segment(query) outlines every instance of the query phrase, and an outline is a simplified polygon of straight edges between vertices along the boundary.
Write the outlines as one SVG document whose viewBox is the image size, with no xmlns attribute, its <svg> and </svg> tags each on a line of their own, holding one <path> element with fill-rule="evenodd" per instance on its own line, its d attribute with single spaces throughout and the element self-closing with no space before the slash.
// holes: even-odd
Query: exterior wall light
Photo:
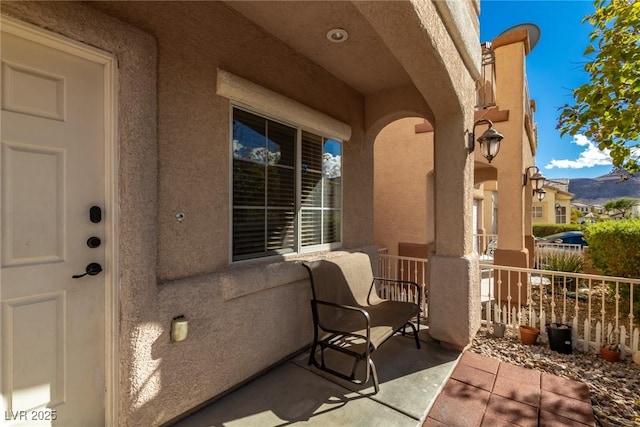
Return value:
<svg viewBox="0 0 640 427">
<path fill-rule="evenodd" d="M 526 186 L 527 182 L 531 181 L 532 188 L 534 192 L 542 190 L 544 183 L 546 179 L 540 172 L 539 168 L 536 165 L 527 167 L 523 176 L 523 186 Z M 530 170 L 532 170 L 535 172 L 531 175 L 528 175 Z"/>
<path fill-rule="evenodd" d="M 547 192 L 543 189 L 545 180 L 546 179 L 540 172 L 539 168 L 536 165 L 527 167 L 523 176 L 523 186 L 526 186 L 528 181 L 531 181 L 532 191 L 532 195 L 535 196 L 537 195 L 539 201 L 543 200 Z M 530 171 L 534 171 L 532 175 L 530 175 Z"/>
<path fill-rule="evenodd" d="M 489 126 L 487 130 L 478 138 L 478 142 L 480 145 L 482 155 L 487 159 L 490 164 L 493 159 L 498 154 L 500 147 L 500 141 L 505 137 L 494 129 L 492 121 L 487 119 L 481 119 L 474 123 L 473 131 L 468 136 L 468 151 L 473 152 L 475 148 L 475 129 L 478 124 L 488 124 Z"/>
</svg>

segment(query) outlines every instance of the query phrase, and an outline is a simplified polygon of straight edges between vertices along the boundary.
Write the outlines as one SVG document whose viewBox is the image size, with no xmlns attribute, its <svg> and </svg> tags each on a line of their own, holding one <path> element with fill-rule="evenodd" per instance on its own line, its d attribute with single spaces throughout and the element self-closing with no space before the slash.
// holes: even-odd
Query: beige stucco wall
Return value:
<svg viewBox="0 0 640 427">
<path fill-rule="evenodd" d="M 191 16 L 181 20 L 173 19 L 177 10 L 164 3 L 127 4 L 122 7 L 143 8 L 146 25 L 144 32 L 82 4 L 64 3 L 4 3 L 2 12 L 114 53 L 119 63 L 118 85 L 120 209 L 120 417 L 122 425 L 159 425 L 226 390 L 304 347 L 311 339 L 310 292 L 303 267 L 290 263 L 259 263 L 229 267 L 229 100 L 215 96 L 216 68 L 222 66 L 310 106 L 352 125 L 353 137 L 344 147 L 345 163 L 361 165 L 344 172 L 345 193 L 344 246 L 358 246 L 372 242 L 373 222 L 362 221 L 372 209 L 373 192 L 367 184 L 372 173 L 372 146 L 363 147 L 363 97 L 219 3 L 215 12 L 194 9 L 180 11 Z M 190 321 L 189 339 L 182 343 L 170 343 L 168 328 L 173 317 L 182 314 Z M 176 222 L 175 211 L 186 212 L 184 223 Z M 251 50 L 251 39 L 263 42 Z"/>
<path fill-rule="evenodd" d="M 532 203 L 533 206 L 541 206 L 542 208 L 543 218 L 533 218 L 532 221 L 534 224 L 539 223 L 550 223 L 552 224 L 557 223 L 556 207 L 564 207 L 566 211 L 566 215 L 564 224 L 568 224 L 571 223 L 571 194 L 560 193 L 551 187 L 545 187 L 546 195 L 542 202 L 535 200 Z"/>
<path fill-rule="evenodd" d="M 524 43 L 518 42 L 495 48 L 496 74 L 496 100 L 501 110 L 509 110 L 509 121 L 499 123 L 499 130 L 504 136 L 499 154 L 494 161 L 498 174 L 499 197 L 498 224 L 500 237 L 498 245 L 499 249 L 512 250 L 521 250 L 524 246 L 524 192 L 522 186 L 522 174 L 524 170 L 525 152 L 529 146 L 527 138 L 524 131 L 525 53 Z"/>
<path fill-rule="evenodd" d="M 529 52 L 527 31 L 514 31 L 498 37 L 494 42 L 496 102 L 500 111 L 508 111 L 508 119 L 494 124 L 504 136 L 499 154 L 493 162 L 497 170 L 497 181 L 499 188 L 498 215 L 498 248 L 495 253 L 495 260 L 497 264 L 527 267 L 532 263 L 530 253 L 533 247 L 531 209 L 532 203 L 530 182 L 523 186 L 523 175 L 529 166 L 534 165 L 535 151 L 537 144 L 533 121 L 533 109 L 529 107 L 530 101 L 528 95 L 526 72 L 526 56 Z"/>
<path fill-rule="evenodd" d="M 311 336 L 310 292 L 304 269 L 295 263 L 269 260 L 229 266 L 229 100 L 216 96 L 216 69 L 222 68 L 348 124 L 352 129 L 352 139 L 344 144 L 344 192 L 343 243 L 346 248 L 361 248 L 373 243 L 373 142 L 378 131 L 365 133 L 399 112 L 367 113 L 365 97 L 221 3 L 109 2 L 94 5 L 70 2 L 3 2 L 2 12 L 115 54 L 118 61 L 119 228 L 119 413 L 121 425 L 159 425 L 224 392 L 309 344 Z M 479 326 L 477 262 L 470 258 L 471 244 L 472 161 L 465 151 L 463 134 L 473 121 L 473 61 L 464 63 L 432 4 L 411 6 L 425 20 L 418 41 L 432 37 L 441 54 L 419 52 L 425 57 L 415 57 L 399 37 L 398 57 L 418 83 L 416 88 L 425 99 L 440 99 L 434 112 L 417 100 L 414 90 L 407 110 L 432 115 L 440 127 L 435 141 L 441 186 L 436 197 L 436 240 L 440 242 L 440 256 L 433 262 L 432 277 L 448 277 L 436 285 L 435 305 L 444 300 L 433 329 L 436 337 L 460 346 L 469 341 Z M 189 339 L 181 343 L 171 343 L 168 330 L 172 317 L 184 314 L 190 323 Z M 358 4 L 372 24 L 385 17 L 365 4 Z M 129 24 L 102 13 L 116 10 L 132 17 Z M 393 23 L 386 23 L 380 34 L 394 37 Z M 175 220 L 177 210 L 187 215 L 181 224 Z"/>
<path fill-rule="evenodd" d="M 494 203 L 498 209 L 499 207 L 498 203 L 495 203 L 496 199 L 499 202 L 500 193 L 498 192 L 497 181 L 493 180 L 484 182 L 484 192 L 483 215 L 483 226 L 486 234 L 494 234 L 496 230 L 493 228 L 497 227 L 497 218 L 494 212 Z"/>
<path fill-rule="evenodd" d="M 468 50 L 463 44 L 455 41 L 455 31 L 449 31 L 442 19 L 436 2 L 412 1 L 408 2 L 391 2 L 396 13 L 390 14 L 376 2 L 355 2 L 354 4 L 381 36 L 413 81 L 416 88 L 428 104 L 428 111 L 412 110 L 434 123 L 434 181 L 436 185 L 434 195 L 434 216 L 435 254 L 430 259 L 430 334 L 436 339 L 461 349 L 470 341 L 480 326 L 479 285 L 477 256 L 473 254 L 473 158 L 466 149 L 466 134 L 474 126 L 475 80 L 479 74 L 479 49 L 467 53 L 473 60 L 465 63 L 459 52 Z M 366 109 L 366 138 L 373 143 L 380 130 L 390 123 L 407 115 Z M 448 20 L 453 23 L 477 18 L 471 8 L 459 8 L 451 13 L 473 14 L 474 16 Z M 479 38 L 475 27 L 457 28 L 461 31 L 476 31 L 474 38 Z M 413 49 L 424 44 L 423 48 Z"/>
<path fill-rule="evenodd" d="M 434 234 L 433 155 L 433 132 L 423 133 L 416 133 L 415 125 L 425 122 L 420 118 L 404 118 L 396 121 L 388 125 L 379 133 L 374 146 L 374 220 L 375 240 L 376 246 L 388 248 L 390 254 L 398 254 L 398 242 L 425 244 L 433 240 Z"/>
</svg>

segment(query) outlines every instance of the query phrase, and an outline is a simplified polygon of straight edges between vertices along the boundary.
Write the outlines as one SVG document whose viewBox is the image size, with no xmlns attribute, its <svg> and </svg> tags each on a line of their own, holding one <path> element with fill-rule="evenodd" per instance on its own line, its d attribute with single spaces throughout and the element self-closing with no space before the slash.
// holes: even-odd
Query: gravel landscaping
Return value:
<svg viewBox="0 0 640 427">
<path fill-rule="evenodd" d="M 589 387 L 595 417 L 598 424 L 605 427 L 614 426 L 640 426 L 640 365 L 634 363 L 630 357 L 615 363 L 603 360 L 599 354 L 591 354 L 579 353 L 575 350 L 569 355 L 551 351 L 548 344 L 522 345 L 514 332 L 508 331 L 504 338 L 495 338 L 483 327 L 474 339 L 469 351 L 481 354 L 524 367 L 534 369 L 586 383 Z"/>
</svg>

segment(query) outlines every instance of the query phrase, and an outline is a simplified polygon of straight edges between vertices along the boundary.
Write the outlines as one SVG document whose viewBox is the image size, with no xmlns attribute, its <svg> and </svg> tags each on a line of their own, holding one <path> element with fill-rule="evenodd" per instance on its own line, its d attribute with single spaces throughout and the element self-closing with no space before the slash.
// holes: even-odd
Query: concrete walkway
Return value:
<svg viewBox="0 0 640 427">
<path fill-rule="evenodd" d="M 372 382 L 359 386 L 308 366 L 308 351 L 287 362 L 176 424 L 180 427 L 237 426 L 285 426 L 289 425 L 328 426 L 347 426 L 414 427 L 420 424 L 427 408 L 433 402 L 453 370 L 461 353 L 444 349 L 437 343 L 430 339 L 426 330 L 421 330 L 421 349 L 416 349 L 413 337 L 394 336 L 373 354 L 379 377 L 380 391 L 375 395 Z M 344 361 L 333 359 L 340 364 Z"/>
<path fill-rule="evenodd" d="M 429 338 L 427 330 L 420 331 L 422 348 L 418 351 L 411 337 L 394 336 L 372 355 L 379 373 L 380 391 L 374 395 L 372 382 L 358 386 L 307 366 L 308 353 L 301 354 L 174 425 L 180 427 L 238 426 L 282 426 L 295 425 L 322 426 L 410 427 L 423 426 L 471 427 L 490 426 L 595 426 L 588 389 L 585 384 L 523 368 L 469 352 L 463 354 L 445 349 Z"/>
</svg>

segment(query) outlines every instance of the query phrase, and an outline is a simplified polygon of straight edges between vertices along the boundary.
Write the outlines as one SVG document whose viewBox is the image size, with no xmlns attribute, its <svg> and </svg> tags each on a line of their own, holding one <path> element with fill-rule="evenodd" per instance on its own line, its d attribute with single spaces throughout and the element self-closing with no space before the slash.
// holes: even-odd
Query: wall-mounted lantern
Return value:
<svg viewBox="0 0 640 427">
<path fill-rule="evenodd" d="M 500 147 L 500 141 L 505 137 L 494 129 L 492 121 L 487 119 L 481 119 L 474 123 L 473 131 L 468 134 L 468 151 L 473 152 L 475 148 L 475 129 L 478 124 L 488 124 L 489 126 L 487 130 L 478 138 L 478 142 L 480 145 L 482 155 L 487 159 L 490 164 L 493 159 L 498 154 Z"/>
<path fill-rule="evenodd" d="M 545 180 L 546 179 L 540 172 L 539 168 L 536 166 L 528 166 L 523 175 L 523 186 L 526 186 L 529 181 L 531 181 L 532 191 L 532 195 L 537 197 L 539 201 L 543 200 L 547 192 L 543 189 Z M 534 171 L 533 174 L 530 175 L 530 171 Z"/>
</svg>

